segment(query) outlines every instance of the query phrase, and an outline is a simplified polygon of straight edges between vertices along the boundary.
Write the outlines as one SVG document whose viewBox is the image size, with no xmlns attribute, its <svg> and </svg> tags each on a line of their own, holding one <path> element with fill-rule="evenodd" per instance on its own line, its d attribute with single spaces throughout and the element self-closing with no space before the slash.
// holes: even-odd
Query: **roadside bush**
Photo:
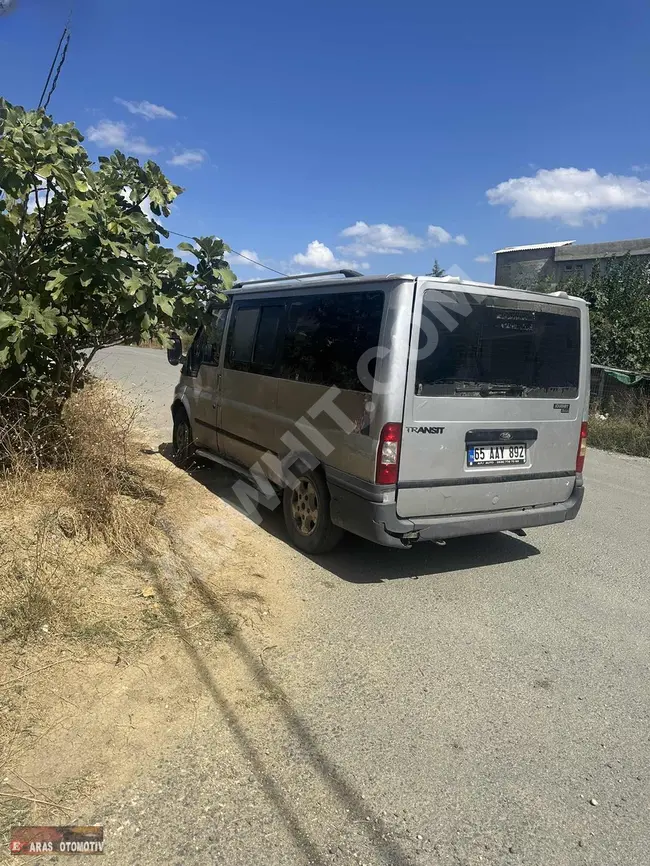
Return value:
<svg viewBox="0 0 650 866">
<path fill-rule="evenodd" d="M 650 457 L 650 403 L 626 407 L 618 407 L 606 414 L 596 411 L 591 415 L 589 422 L 589 443 L 594 447 L 635 456 Z"/>
<path fill-rule="evenodd" d="M 157 478 L 149 470 L 145 476 L 142 464 L 141 447 L 137 438 L 136 424 L 141 408 L 126 406 L 119 390 L 107 383 L 96 382 L 73 395 L 66 405 L 62 417 L 66 438 L 66 463 L 61 482 L 72 504 L 79 514 L 86 533 L 91 537 L 101 536 L 113 547 L 129 553 L 145 536 L 159 507 L 164 501 L 164 492 L 168 477 L 163 473 Z"/>
</svg>

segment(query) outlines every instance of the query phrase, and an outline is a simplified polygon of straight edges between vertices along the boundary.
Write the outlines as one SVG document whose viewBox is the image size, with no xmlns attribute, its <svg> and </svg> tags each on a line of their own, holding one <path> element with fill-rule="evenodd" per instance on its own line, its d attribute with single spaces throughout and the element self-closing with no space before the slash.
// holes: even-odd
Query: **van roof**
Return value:
<svg viewBox="0 0 650 866">
<path fill-rule="evenodd" d="M 503 291 L 552 299 L 569 300 L 587 304 L 583 299 L 560 291 L 549 293 L 525 289 L 520 289 L 496 284 L 464 279 L 454 276 L 436 277 L 425 275 L 402 274 L 398 273 L 375 275 L 368 275 L 349 270 L 312 273 L 236 282 L 227 294 L 238 294 L 257 293 L 266 291 L 289 290 L 294 291 L 306 288 L 325 287 L 336 285 L 343 285 L 350 288 L 368 283 L 416 281 L 420 279 L 451 286 L 477 287 L 487 289 L 496 289 Z"/>
</svg>

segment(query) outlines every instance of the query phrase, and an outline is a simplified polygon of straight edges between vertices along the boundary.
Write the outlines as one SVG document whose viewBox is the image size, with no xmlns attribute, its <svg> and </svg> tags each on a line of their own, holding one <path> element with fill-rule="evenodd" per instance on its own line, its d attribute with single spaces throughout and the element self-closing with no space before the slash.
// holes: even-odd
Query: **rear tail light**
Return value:
<svg viewBox="0 0 650 866">
<path fill-rule="evenodd" d="M 384 425 L 381 432 L 378 449 L 376 473 L 376 483 L 385 485 L 397 483 L 399 455 L 402 429 L 401 424 L 392 422 Z"/>
<path fill-rule="evenodd" d="M 587 440 L 588 426 L 587 422 L 582 422 L 580 434 L 580 439 L 576 462 L 576 473 L 582 473 L 584 465 L 587 446 Z"/>
</svg>

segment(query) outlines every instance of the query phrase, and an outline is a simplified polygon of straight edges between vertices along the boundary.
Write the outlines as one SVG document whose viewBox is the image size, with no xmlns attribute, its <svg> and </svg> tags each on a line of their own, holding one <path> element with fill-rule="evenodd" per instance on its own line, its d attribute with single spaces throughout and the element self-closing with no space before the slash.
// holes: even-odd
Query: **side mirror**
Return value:
<svg viewBox="0 0 650 866">
<path fill-rule="evenodd" d="M 173 345 L 167 349 L 167 358 L 169 363 L 174 366 L 178 366 L 182 360 L 182 344 L 180 336 L 174 332 L 170 336 Z"/>
</svg>

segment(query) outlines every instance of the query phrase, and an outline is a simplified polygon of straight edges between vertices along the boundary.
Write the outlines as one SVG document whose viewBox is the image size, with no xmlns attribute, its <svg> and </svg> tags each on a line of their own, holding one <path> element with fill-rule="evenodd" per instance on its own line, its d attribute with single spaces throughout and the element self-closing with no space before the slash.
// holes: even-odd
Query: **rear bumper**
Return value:
<svg viewBox="0 0 650 866">
<path fill-rule="evenodd" d="M 331 517 L 335 524 L 355 534 L 385 546 L 404 548 L 409 547 L 417 541 L 428 541 L 443 540 L 455 537 L 513 530 L 564 522 L 575 518 L 579 512 L 584 495 L 583 483 L 578 479 L 571 495 L 565 502 L 525 508 L 467 514 L 405 519 L 397 515 L 395 502 L 379 502 L 368 500 L 358 493 L 339 486 L 328 479 L 331 493 Z"/>
</svg>

